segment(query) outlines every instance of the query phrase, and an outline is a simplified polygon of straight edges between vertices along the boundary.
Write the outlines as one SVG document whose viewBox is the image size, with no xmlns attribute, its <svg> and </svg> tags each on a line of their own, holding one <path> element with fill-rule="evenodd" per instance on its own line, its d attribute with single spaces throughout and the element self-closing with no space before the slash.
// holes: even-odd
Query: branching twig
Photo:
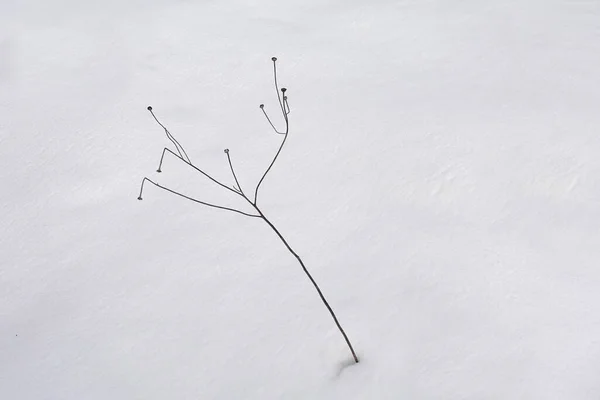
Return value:
<svg viewBox="0 0 600 400">
<path fill-rule="evenodd" d="M 278 157 L 287 139 L 289 131 L 289 125 L 288 120 L 286 115 L 286 128 L 284 133 L 284 137 L 277 152 L 274 157 L 269 166 L 259 181 L 256 187 L 254 195 L 254 204 L 258 203 L 257 202 L 257 199 L 258 193 L 260 186 L 268 173 L 271 169 Z"/>
<path fill-rule="evenodd" d="M 256 215 L 247 213 L 239 210 L 227 207 L 216 205 L 195 199 L 191 197 L 161 185 L 157 183 L 146 177 L 144 177 L 141 184 L 138 200 L 143 200 L 142 195 L 144 187 L 144 184 L 146 181 L 149 182 L 155 186 L 176 195 L 197 203 L 211 207 L 230 211 L 238 213 L 246 216 L 253 217 L 261 217 L 260 215 Z"/>
<path fill-rule="evenodd" d="M 261 218 L 277 235 L 291 254 L 297 259 L 306 275 L 318 293 L 319 297 L 326 307 L 349 348 L 355 362 L 360 362 L 350 342 L 337 317 L 314 279 L 307 269 L 301 258 L 291 247 L 280 232 L 264 214 L 258 205 L 257 200 L 259 188 L 280 154 L 287 139 L 289 131 L 289 123 L 288 116 L 291 112 L 286 93 L 287 89 L 278 87 L 276 62 L 277 58 L 272 57 L 273 65 L 274 82 L 280 108 L 285 124 L 285 128 L 283 132 L 278 131 L 261 104 L 260 107 L 267 120 L 275 132 L 285 135 L 273 159 L 257 184 L 255 190 L 253 200 L 246 196 L 237 178 L 228 149 L 224 150 L 228 160 L 229 166 L 237 187 L 231 188 L 223 184 L 192 164 L 183 147 L 156 117 L 149 105 L 148 109 L 158 124 L 164 129 L 167 136 L 175 146 L 178 154 L 167 148 L 164 148 L 157 171 L 161 173 L 164 157 L 167 152 L 179 159 L 218 185 L 240 196 L 253 207 L 257 214 L 251 214 L 232 208 L 217 205 L 198 200 L 161 185 L 145 177 L 142 181 L 138 199 L 141 200 L 145 182 L 149 182 L 157 187 L 176 195 L 197 203 L 211 207 L 230 211 L 250 217 Z"/>
<path fill-rule="evenodd" d="M 224 188 L 237 194 L 240 194 L 234 190 L 226 185 L 220 182 L 205 172 L 194 165 L 190 162 L 188 162 L 172 151 L 168 148 L 164 148 L 162 154 L 157 172 L 162 172 L 162 165 L 164 157 L 167 152 L 171 154 L 185 163 L 215 183 Z"/>
</svg>

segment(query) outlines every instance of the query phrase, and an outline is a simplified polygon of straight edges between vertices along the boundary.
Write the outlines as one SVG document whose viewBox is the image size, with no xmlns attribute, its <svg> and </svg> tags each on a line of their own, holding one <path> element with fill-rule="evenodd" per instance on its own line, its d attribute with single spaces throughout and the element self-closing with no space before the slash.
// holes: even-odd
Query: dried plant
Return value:
<svg viewBox="0 0 600 400">
<path fill-rule="evenodd" d="M 347 344 L 355 362 L 360 362 L 347 336 L 334 312 L 314 279 L 307 269 L 299 255 L 294 251 L 280 232 L 265 215 L 258 204 L 258 196 L 260 187 L 279 156 L 286 142 L 289 132 L 289 117 L 291 110 L 288 102 L 287 89 L 283 88 L 279 89 L 277 78 L 277 57 L 272 58 L 273 66 L 274 82 L 280 110 L 285 122 L 285 127 L 283 131 L 279 131 L 265 110 L 263 103 L 259 106 L 269 124 L 276 133 L 284 137 L 273 159 L 256 186 L 252 196 L 247 195 L 241 187 L 232 163 L 229 149 L 224 150 L 235 185 L 228 186 L 220 182 L 193 164 L 184 148 L 158 119 L 154 113 L 151 105 L 147 108 L 155 120 L 164 130 L 167 137 L 172 143 L 175 148 L 175 152 L 168 148 L 164 147 L 157 172 L 162 172 L 162 167 L 165 155 L 169 154 L 180 160 L 216 184 L 244 199 L 253 209 L 257 213 L 248 213 L 237 209 L 204 202 L 161 185 L 145 176 L 142 181 L 138 200 L 142 200 L 142 194 L 146 182 L 166 191 L 194 202 L 207 206 L 240 214 L 249 217 L 262 219 L 275 233 L 283 243 L 287 249 L 297 260 L 318 293 L 320 298 L 332 317 Z"/>
</svg>

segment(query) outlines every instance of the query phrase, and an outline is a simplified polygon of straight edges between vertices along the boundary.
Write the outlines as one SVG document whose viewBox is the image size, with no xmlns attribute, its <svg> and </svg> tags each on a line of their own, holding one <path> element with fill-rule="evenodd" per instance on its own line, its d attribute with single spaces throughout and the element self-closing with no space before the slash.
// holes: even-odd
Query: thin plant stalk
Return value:
<svg viewBox="0 0 600 400">
<path fill-rule="evenodd" d="M 149 183 L 161 189 L 194 202 L 214 208 L 234 212 L 245 216 L 262 219 L 276 234 L 290 253 L 296 258 L 305 274 L 316 290 L 321 300 L 329 312 L 346 343 L 356 364 L 360 361 L 349 339 L 332 308 L 326 299 L 322 291 L 300 257 L 292 248 L 274 224 L 267 218 L 258 205 L 258 196 L 261 185 L 277 160 L 286 142 L 289 131 L 289 118 L 290 110 L 286 88 L 279 89 L 277 78 L 277 68 L 276 63 L 277 59 L 272 57 L 274 81 L 278 101 L 285 125 L 284 131 L 279 131 L 265 110 L 262 103 L 260 107 L 269 124 L 276 133 L 284 136 L 282 141 L 273 159 L 261 177 L 255 189 L 252 200 L 244 193 L 236 175 L 231 158 L 229 149 L 224 150 L 235 184 L 231 187 L 217 180 L 193 164 L 182 146 L 159 120 L 154 113 L 152 107 L 148 108 L 156 122 L 163 128 L 168 138 L 175 146 L 177 153 L 165 147 L 162 154 L 157 172 L 162 172 L 162 167 L 165 155 L 170 155 L 182 161 L 218 185 L 243 198 L 256 213 L 243 211 L 236 208 L 221 206 L 201 201 L 157 183 L 147 177 L 143 178 L 138 199 L 141 201 L 145 183 Z"/>
</svg>

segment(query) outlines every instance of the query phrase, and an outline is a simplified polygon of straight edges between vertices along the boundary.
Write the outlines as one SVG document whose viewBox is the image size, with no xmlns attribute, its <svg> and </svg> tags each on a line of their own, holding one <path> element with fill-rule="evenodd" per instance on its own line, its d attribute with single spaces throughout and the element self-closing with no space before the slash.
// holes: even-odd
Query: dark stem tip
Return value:
<svg viewBox="0 0 600 400">
<path fill-rule="evenodd" d="M 136 199 L 140 200 L 143 200 L 141 196 L 140 196 Z"/>
<path fill-rule="evenodd" d="M 161 169 L 157 169 L 157 172 L 160 173 L 163 171 Z"/>
<path fill-rule="evenodd" d="M 281 92 L 284 93 L 287 91 L 287 88 L 281 88 Z"/>
<path fill-rule="evenodd" d="M 260 104 L 259 106 L 262 110 L 264 108 L 264 104 Z"/>
<path fill-rule="evenodd" d="M 148 106 L 147 109 L 150 111 L 152 111 L 153 107 L 152 109 L 152 106 Z"/>
<path fill-rule="evenodd" d="M 277 58 L 275 57 L 273 57 L 271 58 L 273 62 L 277 61 Z"/>
<path fill-rule="evenodd" d="M 229 153 L 229 149 L 224 149 L 224 153 L 228 154 Z"/>
</svg>

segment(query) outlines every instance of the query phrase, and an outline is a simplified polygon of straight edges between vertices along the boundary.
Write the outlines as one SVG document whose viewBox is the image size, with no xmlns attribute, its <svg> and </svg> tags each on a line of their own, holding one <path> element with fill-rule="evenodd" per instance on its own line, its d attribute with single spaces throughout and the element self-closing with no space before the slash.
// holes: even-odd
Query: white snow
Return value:
<svg viewBox="0 0 600 400">
<path fill-rule="evenodd" d="M 138 1 L 11 0 L 0 2 L 0 399 L 591 399 L 600 399 L 600 2 L 592 0 L 406 1 Z M 243 203 L 172 157 L 165 161 L 162 175 L 155 172 L 163 148 L 171 144 L 145 108 L 149 104 L 186 149 L 193 162 L 228 185 L 233 183 L 223 149 L 228 147 L 243 188 L 250 192 L 268 165 L 282 139 L 272 131 L 257 106 L 263 102 L 280 127 L 270 57 L 277 56 L 280 83 L 287 88 L 291 109 L 289 141 L 262 187 L 259 202 L 315 276 L 362 359 L 354 366 L 344 341 L 297 262 L 263 221 L 197 205 L 148 185 L 142 202 L 136 200 L 143 176 L 206 201 L 244 208 Z"/>
</svg>

